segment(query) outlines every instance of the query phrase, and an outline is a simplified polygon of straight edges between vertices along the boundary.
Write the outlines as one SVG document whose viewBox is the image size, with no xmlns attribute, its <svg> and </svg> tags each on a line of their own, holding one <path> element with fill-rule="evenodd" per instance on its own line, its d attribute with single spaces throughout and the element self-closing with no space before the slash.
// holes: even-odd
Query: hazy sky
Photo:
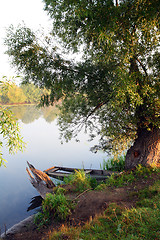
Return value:
<svg viewBox="0 0 160 240">
<path fill-rule="evenodd" d="M 49 18 L 46 13 L 43 9 L 44 7 L 44 3 L 40 0 L 6 0 L 8 1 L 1 0 L 0 3 L 0 77 L 4 75 L 8 76 L 12 76 L 16 74 L 15 73 L 14 70 L 10 67 L 8 59 L 8 55 L 4 54 L 5 50 L 5 48 L 3 44 L 6 32 L 5 28 L 7 28 L 12 24 L 16 26 L 23 21 L 24 21 L 27 26 L 33 28 L 31 29 L 38 30 L 41 24 L 41 26 L 47 28 L 49 27 Z"/>
</svg>

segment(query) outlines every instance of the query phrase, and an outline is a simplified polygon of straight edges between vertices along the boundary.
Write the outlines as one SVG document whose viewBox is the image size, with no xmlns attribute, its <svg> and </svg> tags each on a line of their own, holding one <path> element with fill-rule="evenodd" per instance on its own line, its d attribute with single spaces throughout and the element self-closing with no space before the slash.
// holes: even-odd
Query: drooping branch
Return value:
<svg viewBox="0 0 160 240">
<path fill-rule="evenodd" d="M 88 118 L 95 112 L 97 112 L 95 111 L 102 107 L 105 103 L 106 102 L 101 102 L 103 103 L 100 103 L 90 112 L 85 121 L 87 121 Z"/>
<path fill-rule="evenodd" d="M 147 71 L 145 67 L 140 60 L 136 57 L 136 59 L 139 63 L 145 73 L 146 76 L 148 76 Z"/>
</svg>

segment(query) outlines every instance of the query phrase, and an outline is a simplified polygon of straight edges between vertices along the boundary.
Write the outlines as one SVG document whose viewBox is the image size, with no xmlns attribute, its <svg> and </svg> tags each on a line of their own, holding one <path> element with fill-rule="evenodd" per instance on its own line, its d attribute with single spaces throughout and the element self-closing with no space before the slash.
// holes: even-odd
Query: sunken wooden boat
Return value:
<svg viewBox="0 0 160 240">
<path fill-rule="evenodd" d="M 88 169 L 80 169 L 76 168 L 62 167 L 54 166 L 48 169 L 44 170 L 44 174 L 45 173 L 49 176 L 53 178 L 58 179 L 63 181 L 65 177 L 67 177 L 72 174 L 76 172 L 77 171 L 83 170 L 84 171 L 86 175 L 88 175 L 92 178 L 96 179 L 98 181 L 102 181 L 109 177 L 110 176 L 115 172 L 107 170 Z"/>
</svg>

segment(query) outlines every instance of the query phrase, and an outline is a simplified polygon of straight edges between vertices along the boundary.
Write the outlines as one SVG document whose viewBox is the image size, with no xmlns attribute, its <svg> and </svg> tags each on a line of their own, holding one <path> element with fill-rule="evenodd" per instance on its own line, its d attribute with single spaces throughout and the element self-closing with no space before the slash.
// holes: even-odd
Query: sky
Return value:
<svg viewBox="0 0 160 240">
<path fill-rule="evenodd" d="M 4 39 L 6 34 L 6 28 L 8 28 L 12 23 L 15 27 L 16 26 L 24 21 L 24 22 L 28 28 L 29 27 L 34 30 L 39 30 L 40 26 L 46 29 L 50 27 L 52 25 L 49 21 L 49 17 L 45 11 L 43 10 L 44 6 L 44 4 L 42 0 L 26 0 L 28 1 L 20 0 L 6 0 L 8 1 L 1 0 L 0 3 L 0 78 L 3 76 L 7 76 L 9 77 L 16 76 L 16 72 L 15 69 L 11 68 L 10 64 L 9 63 L 9 57 L 5 54 L 3 53 L 7 50 L 6 49 L 3 43 L 4 43 Z"/>
</svg>

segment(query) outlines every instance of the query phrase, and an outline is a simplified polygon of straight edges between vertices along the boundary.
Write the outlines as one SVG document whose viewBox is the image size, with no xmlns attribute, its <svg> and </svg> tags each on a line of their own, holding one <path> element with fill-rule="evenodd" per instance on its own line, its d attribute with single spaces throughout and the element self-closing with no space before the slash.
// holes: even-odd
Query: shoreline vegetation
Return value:
<svg viewBox="0 0 160 240">
<path fill-rule="evenodd" d="M 54 194 L 48 194 L 42 203 L 42 207 L 41 211 L 37 213 L 33 221 L 33 215 L 29 222 L 22 221 L 16 231 L 14 225 L 6 234 L 8 235 L 3 234 L 3 239 L 26 240 L 39 240 L 46 239 L 50 240 L 59 239 L 87 239 L 85 240 L 94 239 L 147 239 L 159 239 L 160 235 L 160 223 L 159 219 L 160 213 L 160 169 L 158 168 L 144 167 L 138 164 L 137 168 L 129 171 L 120 170 L 121 174 L 118 176 L 113 175 L 104 182 L 99 183 L 90 179 L 89 177 L 86 177 L 83 171 L 78 171 L 68 179 L 67 177 L 63 183 L 53 189 Z"/>
<path fill-rule="evenodd" d="M 48 93 L 48 92 L 45 88 L 43 89 L 38 88 L 38 87 L 33 84 L 30 83 L 26 84 L 22 84 L 19 86 L 16 85 L 13 81 L 3 80 L 4 81 L 0 82 L 0 90 L 1 88 L 0 97 L 0 105 L 16 105 L 37 104 L 40 102 L 42 95 L 44 95 Z"/>
</svg>

